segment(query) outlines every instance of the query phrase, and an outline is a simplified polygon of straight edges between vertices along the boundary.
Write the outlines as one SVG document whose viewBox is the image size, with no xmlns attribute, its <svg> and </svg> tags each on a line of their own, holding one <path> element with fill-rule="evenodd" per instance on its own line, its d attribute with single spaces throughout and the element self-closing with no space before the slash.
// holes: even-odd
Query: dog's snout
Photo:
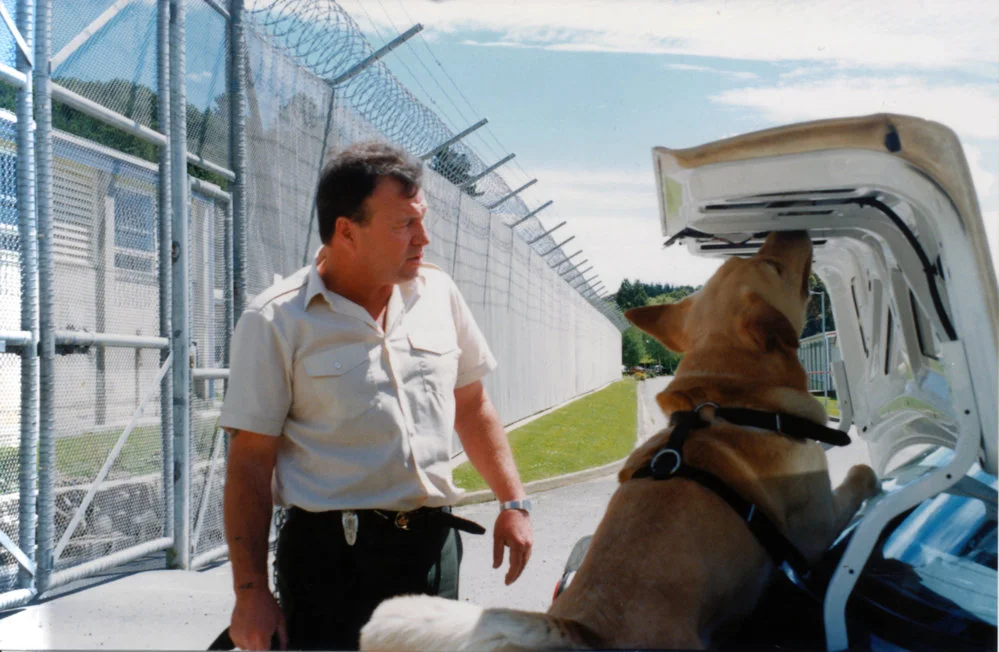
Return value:
<svg viewBox="0 0 999 652">
<path fill-rule="evenodd" d="M 784 232 L 771 232 L 758 252 L 759 256 L 787 259 L 806 253 L 810 254 L 812 250 L 811 240 L 807 231 L 788 231 Z"/>
</svg>

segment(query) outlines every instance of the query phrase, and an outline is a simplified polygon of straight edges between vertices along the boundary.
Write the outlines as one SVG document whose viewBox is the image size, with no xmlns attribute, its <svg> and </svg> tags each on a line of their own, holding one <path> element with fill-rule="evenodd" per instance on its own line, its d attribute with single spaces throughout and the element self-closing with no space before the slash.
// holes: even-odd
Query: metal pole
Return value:
<svg viewBox="0 0 999 652">
<path fill-rule="evenodd" d="M 52 84 L 51 95 L 62 103 L 72 107 L 89 116 L 111 125 L 144 141 L 157 145 L 165 145 L 165 140 L 161 134 L 135 120 L 128 118 L 66 88 L 58 84 Z"/>
<path fill-rule="evenodd" d="M 525 215 L 521 218 L 512 224 L 508 225 L 510 228 L 514 228 L 524 222 L 531 217 L 535 215 L 552 204 L 554 200 L 550 200 L 541 206 Z"/>
<path fill-rule="evenodd" d="M 97 33 L 121 13 L 124 8 L 129 4 L 131 0 L 118 0 L 86 26 L 57 53 L 51 58 L 51 69 L 55 70 Z"/>
<path fill-rule="evenodd" d="M 536 177 L 519 188 L 511 192 L 495 202 L 487 206 L 488 210 L 493 210 L 505 202 L 529 187 L 537 183 Z"/>
<path fill-rule="evenodd" d="M 461 206 L 461 193 L 458 196 L 459 199 L 457 208 L 454 243 L 450 275 L 454 278 L 456 273 L 457 261 L 457 255 L 459 248 L 460 230 L 462 213 Z"/>
<path fill-rule="evenodd" d="M 15 68 L 10 67 L 4 63 L 0 63 L 0 80 L 19 89 L 24 88 L 27 83 L 25 74 L 19 71 Z"/>
<path fill-rule="evenodd" d="M 445 141 L 419 157 L 423 162 L 431 158 L 448 147 L 471 133 L 484 126 L 488 123 L 488 119 L 483 119 L 454 136 Z"/>
<path fill-rule="evenodd" d="M 490 312 L 490 301 L 489 303 L 490 288 L 492 287 L 490 269 L 490 260 L 492 236 L 492 224 L 493 220 L 491 214 L 487 214 L 487 245 L 485 261 L 485 275 L 486 281 L 483 287 L 482 302 L 485 310 Z M 487 320 L 487 323 L 491 323 L 491 320 Z"/>
<path fill-rule="evenodd" d="M 157 9 L 158 30 L 157 37 L 157 127 L 165 139 L 165 144 L 160 146 L 158 153 L 159 168 L 158 177 L 159 259 L 158 263 L 159 283 L 159 336 L 170 341 L 172 326 L 172 226 L 171 153 L 168 145 L 171 133 L 171 106 L 169 57 L 170 47 L 169 40 L 170 0 L 158 0 Z M 171 375 L 165 375 L 160 386 L 160 411 L 162 462 L 162 488 L 164 535 L 172 540 L 174 531 L 173 458 L 173 381 Z M 169 346 L 161 350 L 159 360 L 161 367 L 171 354 Z"/>
<path fill-rule="evenodd" d="M 551 229 L 550 229 L 542 233 L 528 242 L 528 245 L 532 245 L 551 233 L 565 225 L 567 221 L 563 221 Z"/>
<path fill-rule="evenodd" d="M 571 236 L 555 246 L 542 254 L 541 253 L 541 258 L 543 259 L 555 251 L 559 249 L 572 240 L 577 236 Z"/>
<path fill-rule="evenodd" d="M 584 275 L 595 267 L 592 265 L 582 270 L 577 270 L 577 274 L 570 276 L 565 277 L 565 281 L 570 283 L 570 285 L 573 280 L 577 280 L 579 276 Z"/>
<path fill-rule="evenodd" d="M 38 343 L 39 337 L 38 286 L 38 231 L 35 188 L 35 166 L 32 63 L 23 52 L 18 52 L 16 69 L 25 76 L 25 84 L 18 89 L 16 97 L 17 198 L 21 263 L 21 329 L 29 333 L 29 339 L 20 350 L 21 370 L 20 443 L 19 456 L 19 548 L 33 564 L 36 560 L 36 510 L 38 475 L 37 457 L 39 441 L 39 374 Z M 34 43 L 35 17 L 33 0 L 23 0 L 17 3 L 17 28 L 27 39 L 26 48 L 29 53 Z M 19 588 L 31 590 L 32 598 L 36 584 L 33 575 L 22 566 L 19 570 L 17 584 Z"/>
<path fill-rule="evenodd" d="M 423 30 L 422 24 L 416 24 L 408 30 L 380 48 L 344 73 L 329 82 L 333 87 L 342 84 L 360 73 L 416 34 Z"/>
<path fill-rule="evenodd" d="M 34 54 L 29 41 L 26 41 L 22 35 L 19 27 L 11 17 L 7 10 L 6 5 L 0 6 L 0 19 L 5 25 L 8 31 L 17 45 L 18 54 L 22 56 L 29 70 L 33 67 L 33 58 Z"/>
<path fill-rule="evenodd" d="M 232 304 L 233 322 L 238 321 L 247 300 L 246 285 L 247 253 L 246 237 L 247 215 L 247 145 L 246 122 L 247 91 L 246 84 L 246 44 L 243 0 L 231 0 L 229 29 L 230 39 L 229 73 L 230 91 L 230 145 L 231 167 L 235 174 L 235 181 L 230 185 L 232 230 Z"/>
<path fill-rule="evenodd" d="M 55 347 L 54 334 L 54 279 L 52 206 L 52 114 L 51 85 L 49 65 L 51 42 L 51 0 L 41 0 L 36 4 L 37 12 L 35 26 L 35 60 L 41 62 L 34 70 L 36 196 L 38 220 L 39 326 L 40 357 L 39 408 L 39 447 L 38 456 L 39 478 L 38 525 L 37 530 L 38 562 L 36 586 L 40 594 L 48 588 L 52 570 L 52 554 L 54 542 L 54 493 L 55 471 L 54 412 L 55 407 L 54 366 Z"/>
<path fill-rule="evenodd" d="M 174 498 L 174 544 L 168 553 L 168 564 L 171 568 L 190 569 L 190 415 L 189 268 L 190 264 L 188 215 L 189 209 L 186 157 L 187 138 L 186 133 L 185 42 L 186 0 L 170 0 L 170 53 L 171 137 L 170 144 L 173 235 L 172 246 L 172 327 L 173 372 L 174 468 L 172 473 Z"/>
<path fill-rule="evenodd" d="M 579 250 L 571 255 L 566 257 L 561 261 L 557 263 L 550 265 L 551 268 L 561 267 L 561 265 L 567 262 L 576 256 L 580 254 L 584 250 Z"/>
<path fill-rule="evenodd" d="M 464 189 L 472 185 L 501 166 L 516 157 L 515 154 L 509 154 L 498 162 L 488 167 L 477 175 L 468 179 L 462 183 L 460 187 Z"/>
<path fill-rule="evenodd" d="M 564 279 L 568 278 L 565 274 L 569 274 L 574 271 L 578 271 L 580 265 L 585 264 L 589 259 L 584 259 L 577 264 L 571 265 L 568 270 L 559 274 Z"/>
<path fill-rule="evenodd" d="M 583 279 L 581 283 L 577 284 L 570 284 L 574 289 L 578 289 L 598 277 L 598 274 L 595 274 L 589 278 Z"/>
<path fill-rule="evenodd" d="M 310 197 L 311 201 L 310 217 L 305 237 L 302 265 L 308 264 L 309 260 L 309 246 L 313 225 L 315 221 L 317 209 L 316 197 L 318 193 L 318 189 L 322 178 L 323 168 L 328 139 L 328 135 L 331 127 L 335 98 L 335 89 L 331 87 L 330 92 L 329 104 L 317 168 L 317 177 L 314 191 Z"/>
</svg>

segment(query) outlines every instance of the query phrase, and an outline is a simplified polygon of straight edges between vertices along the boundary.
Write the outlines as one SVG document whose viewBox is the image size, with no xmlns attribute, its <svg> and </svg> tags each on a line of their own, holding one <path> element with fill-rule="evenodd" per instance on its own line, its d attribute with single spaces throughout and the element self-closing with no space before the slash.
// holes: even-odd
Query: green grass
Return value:
<svg viewBox="0 0 999 652">
<path fill-rule="evenodd" d="M 92 481 L 97 475 L 123 430 L 103 428 L 73 436 L 58 437 L 55 442 L 57 484 Z M 159 425 L 145 425 L 135 427 L 124 444 L 112 468 L 113 472 L 126 476 L 138 476 L 162 471 L 162 445 Z M 0 446 L 0 468 L 4 471 L 0 478 L 0 494 L 18 491 L 18 476 L 12 470 L 19 468 L 19 451 L 17 447 Z M 192 433 L 192 445 L 197 459 L 206 459 L 209 454 L 217 418 L 204 419 Z"/>
<path fill-rule="evenodd" d="M 101 467 L 122 432 L 102 432 L 100 433 L 86 433 L 78 437 L 61 438 L 56 440 L 56 467 L 63 478 L 74 478 L 84 480 L 93 479 Z M 114 468 L 126 470 L 132 475 L 142 475 L 162 470 L 161 456 L 156 454 L 161 448 L 160 428 L 155 426 L 141 426 L 134 429 L 122 448 L 116 460 Z"/>
<path fill-rule="evenodd" d="M 636 382 L 631 379 L 623 379 L 602 390 L 580 399 L 510 432 L 509 440 L 522 482 L 528 482 L 603 465 L 625 457 L 633 449 L 636 439 Z M 463 489 L 472 490 L 487 488 L 485 482 L 468 462 L 454 469 L 454 482 Z"/>
</svg>

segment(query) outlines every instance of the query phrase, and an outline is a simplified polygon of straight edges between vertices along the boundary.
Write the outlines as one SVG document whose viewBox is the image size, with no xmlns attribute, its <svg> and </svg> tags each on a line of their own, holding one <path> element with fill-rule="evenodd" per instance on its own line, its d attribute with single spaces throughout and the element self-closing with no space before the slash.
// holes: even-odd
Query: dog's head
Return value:
<svg viewBox="0 0 999 652">
<path fill-rule="evenodd" d="M 780 349 L 796 349 L 805 318 L 812 258 L 812 245 L 806 231 L 771 233 L 757 253 L 748 259 L 732 258 L 723 265 L 700 291 L 677 303 L 631 309 L 625 313 L 627 319 L 674 351 L 684 353 L 721 345 L 731 352 L 732 348 L 765 353 Z"/>
</svg>

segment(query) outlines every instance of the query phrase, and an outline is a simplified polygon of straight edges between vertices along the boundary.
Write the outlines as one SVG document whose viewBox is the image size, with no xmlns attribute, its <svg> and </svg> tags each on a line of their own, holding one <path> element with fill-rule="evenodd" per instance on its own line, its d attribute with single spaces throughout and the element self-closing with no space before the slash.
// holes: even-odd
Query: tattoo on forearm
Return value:
<svg viewBox="0 0 999 652">
<path fill-rule="evenodd" d="M 250 581 L 237 586 L 237 590 L 246 590 L 255 588 L 255 582 Z"/>
</svg>

